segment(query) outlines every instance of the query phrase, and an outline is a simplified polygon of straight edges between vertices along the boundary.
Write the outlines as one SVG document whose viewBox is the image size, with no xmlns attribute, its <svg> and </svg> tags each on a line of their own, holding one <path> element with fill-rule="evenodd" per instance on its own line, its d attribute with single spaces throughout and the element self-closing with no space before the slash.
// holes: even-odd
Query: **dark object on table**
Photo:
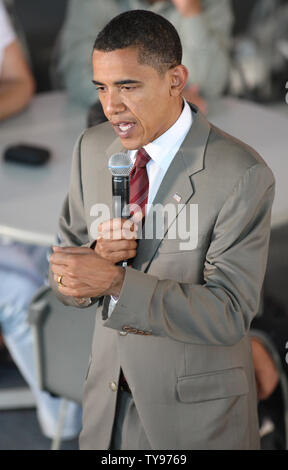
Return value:
<svg viewBox="0 0 288 470">
<path fill-rule="evenodd" d="M 13 162 L 30 165 L 42 165 L 48 161 L 50 157 L 50 152 L 48 149 L 41 147 L 23 144 L 16 144 L 18 145 L 11 146 L 6 149 L 4 153 L 4 160 L 8 162 Z"/>
</svg>

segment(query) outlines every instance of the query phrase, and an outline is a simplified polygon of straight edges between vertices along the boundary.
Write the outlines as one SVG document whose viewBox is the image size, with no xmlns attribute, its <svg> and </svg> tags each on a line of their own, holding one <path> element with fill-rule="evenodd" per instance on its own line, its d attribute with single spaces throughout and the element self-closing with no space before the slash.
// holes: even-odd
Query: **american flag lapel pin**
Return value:
<svg viewBox="0 0 288 470">
<path fill-rule="evenodd" d="M 177 193 L 176 192 L 173 196 L 173 199 L 177 202 L 179 203 L 181 201 L 182 197 L 182 196 Z"/>
</svg>

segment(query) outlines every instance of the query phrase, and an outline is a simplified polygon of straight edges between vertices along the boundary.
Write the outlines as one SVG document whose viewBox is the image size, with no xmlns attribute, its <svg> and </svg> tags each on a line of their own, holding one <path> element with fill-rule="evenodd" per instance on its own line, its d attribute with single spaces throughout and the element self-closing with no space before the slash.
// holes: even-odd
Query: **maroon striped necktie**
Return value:
<svg viewBox="0 0 288 470">
<path fill-rule="evenodd" d="M 145 215 L 145 207 L 147 203 L 148 199 L 149 185 L 149 181 L 146 166 L 151 158 L 143 148 L 140 148 L 137 153 L 135 162 L 132 169 L 130 173 L 130 204 L 137 204 L 141 209 L 143 215 L 142 224 L 143 226 Z"/>
</svg>

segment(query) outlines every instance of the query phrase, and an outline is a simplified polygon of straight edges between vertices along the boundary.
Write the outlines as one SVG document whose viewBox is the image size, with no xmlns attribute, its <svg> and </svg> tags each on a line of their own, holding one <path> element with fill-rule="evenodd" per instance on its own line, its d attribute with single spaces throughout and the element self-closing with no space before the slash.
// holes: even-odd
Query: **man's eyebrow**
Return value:
<svg viewBox="0 0 288 470">
<path fill-rule="evenodd" d="M 123 80 L 122 80 L 114 82 L 114 85 L 134 84 L 138 84 L 143 82 L 140 81 L 131 79 L 125 79 Z M 106 85 L 102 83 L 95 80 L 92 80 L 92 83 L 98 86 L 104 86 Z"/>
</svg>

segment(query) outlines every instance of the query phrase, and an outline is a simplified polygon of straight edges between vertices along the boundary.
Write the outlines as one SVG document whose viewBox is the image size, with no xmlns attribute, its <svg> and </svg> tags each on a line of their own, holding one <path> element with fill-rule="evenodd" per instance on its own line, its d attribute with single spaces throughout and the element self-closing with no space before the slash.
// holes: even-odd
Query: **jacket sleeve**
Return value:
<svg viewBox="0 0 288 470">
<path fill-rule="evenodd" d="M 75 146 L 73 156 L 69 191 L 63 205 L 59 221 L 59 230 L 60 246 L 91 246 L 88 235 L 84 211 L 81 177 L 81 145 L 83 134 L 79 137 Z M 78 307 L 87 307 L 94 303 L 100 299 L 90 299 L 85 302 L 80 303 L 75 298 L 66 296 L 59 293 L 58 288 L 53 276 L 54 275 L 49 268 L 49 279 L 50 285 L 59 300 L 66 305 L 70 305 Z"/>
<path fill-rule="evenodd" d="M 258 309 L 266 266 L 270 231 L 271 208 L 274 196 L 274 178 L 269 168 L 262 164 L 257 164 L 248 170 L 240 179 L 218 214 L 204 264 L 204 281 L 203 285 L 180 283 L 170 280 L 160 280 L 155 276 L 141 272 L 131 268 L 127 269 L 119 300 L 110 318 L 105 322 L 105 326 L 120 330 L 126 326 L 149 333 L 153 335 L 168 336 L 178 341 L 188 342 L 196 344 L 229 345 L 237 343 L 248 331 L 250 324 Z"/>
</svg>

